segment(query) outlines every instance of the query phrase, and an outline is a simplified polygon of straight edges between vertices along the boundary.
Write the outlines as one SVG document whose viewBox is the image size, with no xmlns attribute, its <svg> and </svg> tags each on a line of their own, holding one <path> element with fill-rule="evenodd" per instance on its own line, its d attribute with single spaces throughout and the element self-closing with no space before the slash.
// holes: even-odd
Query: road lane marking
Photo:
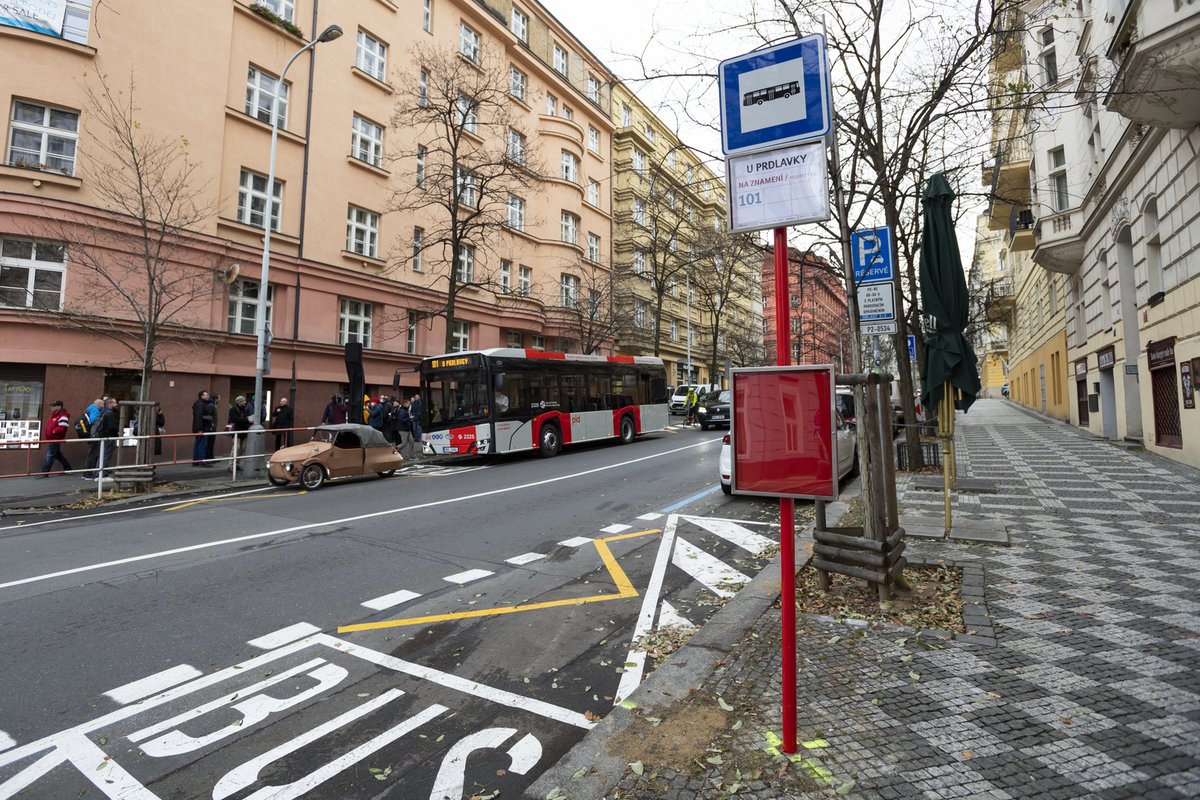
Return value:
<svg viewBox="0 0 1200 800">
<path fill-rule="evenodd" d="M 338 627 L 337 633 L 361 632 L 390 628 L 511 614 L 560 607 L 581 605 L 635 597 L 638 593 L 606 543 L 660 533 L 657 529 L 653 529 L 617 535 L 596 540 L 592 540 L 618 591 L 616 594 L 600 594 L 578 598 L 571 598 L 512 606 L 481 609 L 418 617 L 352 624 Z"/>
<path fill-rule="evenodd" d="M 622 524 L 614 524 L 607 527 L 600 529 L 601 532 L 611 534 L 617 534 L 631 529 L 633 526 Z"/>
<path fill-rule="evenodd" d="M 382 611 L 420 597 L 420 594 L 407 590 L 401 590 L 361 603 L 362 606 L 378 611 Z"/>
<path fill-rule="evenodd" d="M 740 587 L 749 582 L 749 577 L 684 539 L 680 538 L 677 542 L 672 559 L 672 563 L 687 573 L 714 593 L 724 598 L 732 597 Z"/>
<path fill-rule="evenodd" d="M 0 583 L 0 590 L 80 573 L 207 549 L 323 528 L 333 528 L 356 522 L 474 500 L 543 486 L 616 469 L 625 469 L 634 464 L 718 443 L 718 438 L 626 461 L 569 474 L 518 485 L 452 498 L 374 512 L 321 522 L 307 523 L 265 532 L 252 534 L 87 565 Z M 719 489 L 715 487 L 696 496 L 700 497 Z M 262 491 L 273 488 L 265 487 Z"/>
<path fill-rule="evenodd" d="M 150 511 L 169 507 L 178 504 L 178 500 L 164 503 L 126 508 L 70 517 L 36 521 L 0 527 L 0 532 L 4 531 L 25 529 L 52 524 L 80 522 L 97 518 L 131 513 L 139 511 Z M 211 499 L 227 498 L 271 491 L 274 487 L 267 486 L 259 488 L 213 496 Z"/>
<path fill-rule="evenodd" d="M 15 746 L 16 742 L 13 738 L 0 729 L 0 752 Z"/>
<path fill-rule="evenodd" d="M 750 531 L 741 525 L 727 520 L 711 520 L 698 517 L 687 517 L 689 522 L 757 556 L 776 544 L 773 540 Z"/>
<path fill-rule="evenodd" d="M 655 512 L 651 512 L 638 516 L 636 519 L 644 521 L 654 521 L 662 518 L 663 514 Z"/>
<path fill-rule="evenodd" d="M 227 496 L 212 497 L 200 498 L 170 506 L 163 509 L 164 513 L 193 507 L 201 504 L 221 501 L 226 500 L 231 498 Z M 279 497 L 303 495 L 309 493 L 308 490 L 302 489 L 297 491 L 285 492 L 280 491 L 271 494 L 257 497 L 247 497 L 242 499 L 258 500 L 259 499 L 274 499 Z"/>
<path fill-rule="evenodd" d="M 310 624 L 301 622 L 278 630 L 247 642 L 251 646 L 266 650 L 271 650 L 318 632 L 320 629 Z"/>
<path fill-rule="evenodd" d="M 670 515 L 665 527 L 649 582 L 645 590 L 643 601 L 631 638 L 631 642 L 637 642 L 650 632 L 661 593 L 666 570 L 675 541 L 678 522 L 674 515 Z M 614 706 L 626 697 L 640 684 L 645 666 L 646 651 L 632 646 L 625 660 L 625 665 L 614 700 Z"/>
<path fill-rule="evenodd" d="M 670 628 L 682 629 L 690 631 L 695 629 L 696 625 L 684 617 L 668 602 L 665 599 L 660 606 L 657 629 Z"/>
<path fill-rule="evenodd" d="M 665 509 L 663 509 L 664 513 L 672 513 L 703 498 L 720 490 L 720 485 L 719 483 L 692 496 L 679 501 Z"/>
<path fill-rule="evenodd" d="M 201 671 L 189 665 L 181 664 L 110 690 L 104 694 L 119 704 L 125 705 L 160 693 L 165 690 L 191 680 L 202 675 Z"/>
<path fill-rule="evenodd" d="M 577 548 L 595 541 L 589 537 L 577 536 L 557 543 L 562 546 Z"/>
<path fill-rule="evenodd" d="M 533 552 L 529 552 L 506 560 L 506 563 L 517 566 L 521 566 L 537 560 L 543 559 L 548 557 L 547 555 Z"/>
<path fill-rule="evenodd" d="M 472 569 L 444 577 L 443 580 L 461 585 L 479 580 L 494 574 L 496 574 L 492 571 L 481 569 Z"/>
</svg>

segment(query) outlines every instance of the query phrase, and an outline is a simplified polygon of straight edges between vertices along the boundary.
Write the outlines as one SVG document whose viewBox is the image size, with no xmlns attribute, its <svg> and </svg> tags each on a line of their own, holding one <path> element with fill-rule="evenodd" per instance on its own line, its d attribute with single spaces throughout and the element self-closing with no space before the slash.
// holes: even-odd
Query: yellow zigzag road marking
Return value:
<svg viewBox="0 0 1200 800">
<path fill-rule="evenodd" d="M 618 590 L 618 594 L 606 594 L 511 606 L 418 617 L 348 625 L 339 627 L 337 633 L 346 633 L 457 620 L 509 614 L 557 607 L 572 606 L 636 597 L 638 593 L 608 547 L 609 542 L 661 533 L 659 528 L 616 535 L 595 540 L 594 544 Z"/>
</svg>

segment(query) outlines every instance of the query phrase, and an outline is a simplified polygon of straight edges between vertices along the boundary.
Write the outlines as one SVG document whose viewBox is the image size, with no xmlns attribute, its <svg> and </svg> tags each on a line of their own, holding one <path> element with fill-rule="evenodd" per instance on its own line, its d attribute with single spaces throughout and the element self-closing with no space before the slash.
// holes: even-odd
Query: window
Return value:
<svg viewBox="0 0 1200 800">
<path fill-rule="evenodd" d="M 600 186 L 599 182 L 593 179 L 589 179 L 587 189 L 587 202 L 594 206 L 599 207 L 600 205 Z"/>
<path fill-rule="evenodd" d="M 230 288 L 228 307 L 227 332 L 253 335 L 256 331 L 256 318 L 260 295 L 260 281 L 238 278 Z M 268 284 L 266 312 L 266 324 L 270 329 L 273 307 L 273 286 Z"/>
<path fill-rule="evenodd" d="M 372 122 L 356 114 L 353 117 L 352 134 L 352 148 L 351 153 L 354 158 L 378 167 L 382 165 L 383 127 Z"/>
<path fill-rule="evenodd" d="M 590 73 L 587 77 L 587 90 L 586 88 L 587 97 L 593 102 L 599 104 L 600 100 L 600 80 Z"/>
<path fill-rule="evenodd" d="M 0 307 L 25 308 L 50 311 L 57 311 L 62 309 L 64 274 L 67 252 L 65 244 L 14 238 L 0 239 Z"/>
<path fill-rule="evenodd" d="M 379 214 L 351 205 L 348 210 L 347 231 L 347 250 L 354 253 L 372 258 L 378 258 L 378 244 Z"/>
<path fill-rule="evenodd" d="M 523 337 L 521 331 L 507 331 L 506 336 L 506 345 L 510 348 L 521 348 L 523 345 Z"/>
<path fill-rule="evenodd" d="M 424 108 L 428 106 L 428 94 L 429 74 L 426 69 L 421 69 L 419 73 L 418 84 L 418 103 L 419 107 Z"/>
<path fill-rule="evenodd" d="M 265 123 L 271 124 L 271 115 L 272 103 L 276 101 L 275 120 L 278 127 L 286 129 L 287 122 L 288 100 L 290 84 L 280 85 L 277 77 L 251 65 L 248 69 L 245 109 L 245 113 L 256 118 Z"/>
<path fill-rule="evenodd" d="M 670 168 L 675 168 L 677 162 L 676 151 L 672 148 L 667 155 L 667 163 Z"/>
<path fill-rule="evenodd" d="M 679 330 L 678 321 L 673 319 L 670 325 L 670 331 L 671 341 L 675 342 L 679 341 Z"/>
<path fill-rule="evenodd" d="M 521 42 L 528 43 L 529 16 L 514 6 L 511 13 L 510 29 Z"/>
<path fill-rule="evenodd" d="M 1150 295 L 1165 291 L 1165 279 L 1162 261 L 1162 255 L 1161 240 L 1157 210 L 1157 198 L 1150 198 L 1146 203 L 1143 209 L 1143 221 L 1148 290 Z"/>
<path fill-rule="evenodd" d="M 422 29 L 427 32 L 431 32 L 432 4 L 432 0 L 423 0 Z"/>
<path fill-rule="evenodd" d="M 588 136 L 588 149 L 594 153 L 599 154 L 600 150 L 600 134 L 599 130 L 589 125 Z"/>
<path fill-rule="evenodd" d="M 340 302 L 339 325 L 339 337 L 338 344 L 342 346 L 349 342 L 359 342 L 368 349 L 371 345 L 371 329 L 372 303 L 342 298 Z"/>
<path fill-rule="evenodd" d="M 648 124 L 645 128 L 645 133 L 646 137 L 651 144 L 655 144 L 656 140 L 656 135 L 654 130 L 652 126 Z"/>
<path fill-rule="evenodd" d="M 599 262 L 601 254 L 600 251 L 601 245 L 600 238 L 597 234 L 589 233 L 587 238 L 588 246 L 588 258 L 594 262 Z"/>
<path fill-rule="evenodd" d="M 256 0 L 257 3 L 288 22 L 294 22 L 295 3 L 294 0 Z"/>
<path fill-rule="evenodd" d="M 464 352 L 470 349 L 470 328 L 469 323 L 462 321 L 454 321 L 452 324 L 452 336 L 453 342 L 451 352 Z"/>
<path fill-rule="evenodd" d="M 540 335 L 534 335 L 532 338 L 532 349 L 545 351 L 546 346 L 545 337 Z"/>
<path fill-rule="evenodd" d="M 637 328 L 647 328 L 648 312 L 648 306 L 646 301 L 640 299 L 635 301 L 634 316 L 634 323 Z"/>
<path fill-rule="evenodd" d="M 545 100 L 545 113 L 549 116 L 557 116 L 557 99 L 553 94 L 547 93 Z"/>
<path fill-rule="evenodd" d="M 562 118 L 569 120 L 573 120 L 573 113 L 572 109 L 564 104 L 562 108 Z"/>
<path fill-rule="evenodd" d="M 527 75 L 514 66 L 510 66 L 510 83 L 509 92 L 511 96 L 525 103 L 527 96 Z"/>
<path fill-rule="evenodd" d="M 694 182 L 695 176 L 695 167 L 688 166 L 686 173 L 686 180 L 689 186 Z"/>
<path fill-rule="evenodd" d="M 519 265 L 517 294 L 524 296 L 530 295 L 532 287 L 532 268 L 527 266 Z"/>
<path fill-rule="evenodd" d="M 423 229 L 419 227 L 414 227 L 412 241 L 412 258 L 411 260 L 413 272 L 419 273 L 423 271 Z"/>
<path fill-rule="evenodd" d="M 638 149 L 634 148 L 632 160 L 634 171 L 640 176 L 644 177 L 644 173 L 646 166 L 646 157 L 644 153 Z"/>
<path fill-rule="evenodd" d="M 578 179 L 579 160 L 574 154 L 564 150 L 561 153 L 561 178 L 572 183 L 578 183 Z"/>
<path fill-rule="evenodd" d="M 268 177 L 258 173 L 243 169 L 241 173 L 237 213 L 239 222 L 257 227 L 264 227 L 264 220 L 268 203 L 267 189 Z M 273 188 L 273 197 L 270 210 L 271 229 L 277 232 L 280 228 L 280 216 L 283 185 L 281 181 L 275 180 Z"/>
<path fill-rule="evenodd" d="M 481 57 L 481 35 L 465 23 L 460 23 L 460 46 L 459 53 L 465 57 L 473 63 L 479 64 Z"/>
<path fill-rule="evenodd" d="M 502 294 L 510 294 L 511 288 L 512 262 L 503 258 L 500 263 L 499 282 L 499 287 Z"/>
<path fill-rule="evenodd" d="M 621 114 L 622 124 L 623 127 L 629 127 L 632 123 L 632 112 L 630 106 L 626 104 L 622 104 Z"/>
<path fill-rule="evenodd" d="M 75 159 L 78 136 L 79 112 L 14 100 L 12 109 L 11 124 L 7 163 L 16 166 L 54 170 L 70 175 L 74 174 Z"/>
<path fill-rule="evenodd" d="M 416 311 L 408 311 L 408 324 L 406 334 L 406 352 L 414 355 L 417 351 L 417 329 L 419 317 Z"/>
<path fill-rule="evenodd" d="M 635 275 L 645 275 L 647 266 L 646 255 L 644 251 L 639 250 L 634 253 L 633 267 Z"/>
<path fill-rule="evenodd" d="M 1065 152 L 1062 146 L 1049 151 L 1049 158 L 1051 169 L 1050 177 L 1051 203 L 1054 211 L 1058 212 L 1068 210 L 1070 205 L 1065 164 Z"/>
<path fill-rule="evenodd" d="M 1041 32 L 1040 38 L 1042 50 L 1039 59 L 1041 63 L 1044 78 L 1047 84 L 1053 84 L 1058 82 L 1059 77 L 1055 47 L 1054 49 L 1055 36 L 1053 28 L 1047 28 Z"/>
<path fill-rule="evenodd" d="M 457 262 L 456 278 L 459 283 L 468 284 L 473 283 L 474 279 L 475 251 L 474 246 L 467 244 L 461 244 L 459 248 Z"/>
<path fill-rule="evenodd" d="M 478 104 L 474 99 L 462 96 L 456 99 L 456 120 L 463 130 L 469 133 L 476 134 L 478 122 Z"/>
<path fill-rule="evenodd" d="M 63 25 L 62 38 L 82 44 L 88 44 L 92 0 L 67 0 Z"/>
<path fill-rule="evenodd" d="M 579 277 L 565 273 L 561 275 L 560 286 L 560 305 L 565 308 L 577 309 L 579 292 L 580 281 Z"/>
<path fill-rule="evenodd" d="M 518 164 L 524 164 L 525 160 L 526 144 L 526 137 L 521 133 L 515 130 L 509 128 L 508 137 L 508 157 L 514 162 Z"/>
<path fill-rule="evenodd" d="M 569 60 L 569 55 L 567 51 L 556 44 L 553 47 L 553 69 L 561 75 L 565 76 L 568 74 Z"/>
<path fill-rule="evenodd" d="M 672 189 L 668 189 L 667 194 L 668 205 L 669 209 L 674 210 L 676 206 L 676 194 L 673 188 Z"/>
<path fill-rule="evenodd" d="M 524 230 L 525 226 L 525 202 L 522 198 L 510 193 L 508 197 L 507 209 L 508 213 L 508 225 L 512 228 L 518 230 Z"/>
<path fill-rule="evenodd" d="M 477 208 L 479 202 L 476 176 L 473 173 L 465 172 L 461 167 L 456 170 L 456 182 L 457 196 L 460 203 L 473 208 Z"/>
<path fill-rule="evenodd" d="M 645 201 L 641 198 L 634 198 L 634 208 L 633 212 L 634 222 L 639 225 L 645 226 L 646 222 L 646 210 Z"/>
<path fill-rule="evenodd" d="M 591 319 L 598 317 L 600 311 L 601 295 L 599 291 L 595 289 L 590 289 L 588 293 L 588 314 Z"/>
<path fill-rule="evenodd" d="M 561 214 L 561 238 L 563 242 L 574 244 L 578 244 L 578 238 L 579 218 L 570 212 L 564 211 Z"/>
<path fill-rule="evenodd" d="M 416 161 L 415 184 L 418 188 L 424 186 L 426 174 L 426 164 L 427 152 L 426 147 L 422 145 L 418 145 L 416 151 Z"/>
<path fill-rule="evenodd" d="M 386 66 L 387 45 L 360 29 L 357 33 L 356 66 L 364 72 L 381 81 L 386 81 Z"/>
</svg>

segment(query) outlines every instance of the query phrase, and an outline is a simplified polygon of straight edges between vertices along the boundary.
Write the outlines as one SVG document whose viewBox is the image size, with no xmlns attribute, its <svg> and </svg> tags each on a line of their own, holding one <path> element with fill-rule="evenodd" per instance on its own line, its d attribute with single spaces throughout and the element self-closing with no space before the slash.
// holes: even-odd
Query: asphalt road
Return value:
<svg viewBox="0 0 1200 800">
<path fill-rule="evenodd" d="M 315 493 L 276 489 L 190 499 L 116 514 L 85 512 L 30 527 L 0 528 L 0 676 L 0 800 L 10 797 L 241 798 L 330 797 L 453 798 L 494 793 L 515 797 L 631 690 L 655 662 L 647 638 L 701 623 L 771 556 L 770 503 L 723 496 L 715 482 L 720 433 L 692 429 L 651 435 L 629 445 L 584 446 L 550 460 L 522 457 L 414 467 L 392 478 L 331 484 Z"/>
</svg>

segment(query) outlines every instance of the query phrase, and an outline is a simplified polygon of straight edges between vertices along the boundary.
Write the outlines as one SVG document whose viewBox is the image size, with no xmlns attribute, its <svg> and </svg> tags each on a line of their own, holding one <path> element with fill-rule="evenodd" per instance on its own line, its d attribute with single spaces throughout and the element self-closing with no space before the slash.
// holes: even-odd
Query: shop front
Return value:
<svg viewBox="0 0 1200 800">
<path fill-rule="evenodd" d="M 1089 401 L 1087 379 L 1088 366 L 1086 357 L 1075 361 L 1075 377 L 1077 398 L 1078 426 L 1085 428 L 1089 427 L 1090 422 L 1089 409 Z"/>
<path fill-rule="evenodd" d="M 1155 432 L 1155 445 L 1179 449 L 1183 447 L 1180 407 L 1180 395 L 1175 352 L 1175 336 L 1148 343 L 1146 351 L 1151 380 L 1151 394 Z"/>
<path fill-rule="evenodd" d="M 1102 428 L 1102 434 L 1106 439 L 1114 440 L 1118 438 L 1116 382 L 1115 375 L 1115 346 L 1111 345 L 1096 352 L 1097 359 L 1098 379 L 1095 387 L 1099 396 L 1099 410 L 1101 414 Z"/>
</svg>

